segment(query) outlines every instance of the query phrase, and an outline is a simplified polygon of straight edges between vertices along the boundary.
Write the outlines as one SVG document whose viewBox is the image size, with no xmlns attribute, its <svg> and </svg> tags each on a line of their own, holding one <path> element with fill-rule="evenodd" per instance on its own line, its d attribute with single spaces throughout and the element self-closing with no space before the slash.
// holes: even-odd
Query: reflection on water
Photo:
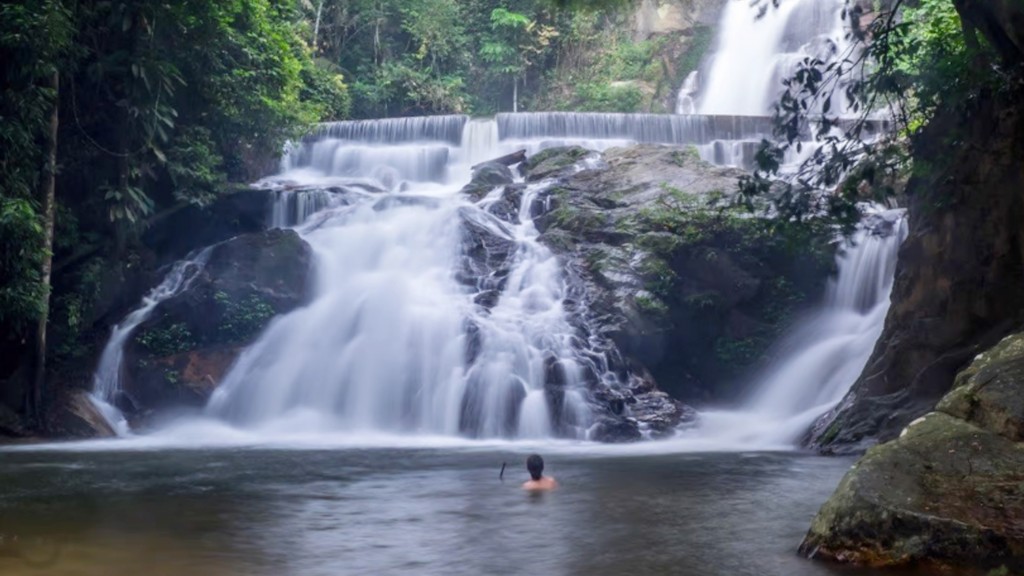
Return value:
<svg viewBox="0 0 1024 576">
<path fill-rule="evenodd" d="M 531 574 L 560 575 L 672 574 L 686 576 L 783 576 L 867 574 L 804 561 L 793 553 L 811 518 L 852 461 L 787 454 L 682 454 L 636 457 L 554 451 L 547 457 L 547 470 L 562 483 L 556 492 L 531 497 L 517 487 L 525 478 L 525 453 L 487 449 L 347 449 L 325 450 L 222 449 L 121 452 L 0 452 L 0 575 L 169 575 Z M 510 463 L 503 483 L 497 478 L 502 461 Z"/>
</svg>

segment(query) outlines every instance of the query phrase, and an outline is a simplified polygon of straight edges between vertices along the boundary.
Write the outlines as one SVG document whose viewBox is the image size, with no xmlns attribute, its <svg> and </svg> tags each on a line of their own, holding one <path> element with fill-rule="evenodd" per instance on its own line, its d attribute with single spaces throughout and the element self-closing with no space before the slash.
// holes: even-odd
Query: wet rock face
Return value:
<svg viewBox="0 0 1024 576">
<path fill-rule="evenodd" d="M 81 390 L 62 390 L 58 394 L 55 402 L 48 415 L 48 429 L 51 434 L 63 438 L 81 438 L 112 437 L 116 435 L 114 431 L 92 401 L 88 392 Z"/>
<path fill-rule="evenodd" d="M 577 279 L 591 325 L 621 353 L 622 373 L 647 374 L 639 380 L 647 380 L 685 402 L 734 397 L 736 390 L 730 386 L 758 361 L 806 300 L 818 296 L 833 265 L 828 236 L 807 237 L 799 244 L 771 231 L 765 220 L 718 209 L 735 189 L 742 171 L 704 163 L 692 148 L 643 145 L 609 150 L 595 157 L 573 148 L 552 148 L 534 157 L 521 169 L 529 180 L 553 173 L 556 183 L 535 202 L 535 222 L 544 243 L 565 260 L 568 275 Z M 587 159 L 582 171 L 578 165 L 581 157 Z"/>
<path fill-rule="evenodd" d="M 514 257 L 518 246 L 511 233 L 504 223 L 487 213 L 462 207 L 457 213 L 462 222 L 462 244 L 460 265 L 456 272 L 456 280 L 477 291 L 477 303 L 489 308 L 497 303 L 497 299 L 504 287 L 514 261 Z"/>
<path fill-rule="evenodd" d="M 896 440 L 871 448 L 848 474 L 830 500 L 822 507 L 800 549 L 807 556 L 837 561 L 880 566 L 908 565 L 916 562 L 991 567 L 1005 566 L 1014 574 L 1024 569 L 1024 411 L 1024 334 L 1015 334 L 975 359 L 971 366 L 958 375 L 956 388 L 940 401 L 937 410 L 914 422 Z"/>
<path fill-rule="evenodd" d="M 863 374 L 837 409 L 817 424 L 812 442 L 828 453 L 859 451 L 876 442 L 894 438 L 906 424 L 933 409 L 936 403 L 953 385 L 955 375 L 975 356 L 1024 322 L 1024 292 L 1021 288 L 1024 260 L 1024 174 L 1024 119 L 1019 111 L 1020 94 L 981 99 L 969 113 L 949 112 L 934 119 L 914 146 L 917 165 L 931 167 L 912 178 L 907 187 L 909 234 L 900 251 L 890 309 L 883 332 Z"/>
<path fill-rule="evenodd" d="M 550 148 L 539 152 L 528 159 L 521 168 L 528 182 L 538 181 L 549 178 L 565 177 L 575 171 L 574 165 L 584 158 L 595 155 L 595 153 L 579 146 Z"/>
<path fill-rule="evenodd" d="M 514 179 L 511 171 L 509 167 L 496 162 L 487 162 L 476 167 L 473 172 L 471 181 L 460 192 L 467 195 L 474 200 L 480 200 L 497 187 L 512 183 Z"/>
<path fill-rule="evenodd" d="M 273 317 L 295 309 L 306 301 L 312 249 L 292 230 L 275 229 L 260 233 L 239 236 L 212 248 L 204 268 L 184 291 L 157 306 L 150 318 L 139 327 L 126 344 L 126 376 L 125 397 L 117 402 L 124 411 L 134 414 L 177 406 L 202 406 L 214 388 L 233 363 L 241 349 L 256 337 Z"/>
</svg>

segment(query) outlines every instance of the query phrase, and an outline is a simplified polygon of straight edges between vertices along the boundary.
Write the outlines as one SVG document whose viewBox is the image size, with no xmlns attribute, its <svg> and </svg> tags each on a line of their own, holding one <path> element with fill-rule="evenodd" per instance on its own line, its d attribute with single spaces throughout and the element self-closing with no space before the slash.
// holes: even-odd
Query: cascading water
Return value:
<svg viewBox="0 0 1024 576">
<path fill-rule="evenodd" d="M 882 331 L 889 304 L 899 246 L 908 234 L 903 211 L 871 209 L 859 231 L 846 244 L 837 259 L 838 275 L 828 286 L 825 304 L 819 311 L 800 322 L 777 350 L 779 359 L 756 384 L 750 397 L 738 411 L 702 413 L 702 426 L 692 434 L 718 439 L 724 443 L 769 447 L 787 446 L 798 442 L 814 421 L 838 403 L 862 372 Z"/>
<path fill-rule="evenodd" d="M 495 157 L 516 144 L 499 143 L 497 122 L 452 117 L 330 124 L 318 137 L 293 148 L 284 173 L 275 180 L 314 188 L 278 191 L 272 221 L 277 226 L 295 225 L 315 254 L 315 296 L 309 305 L 276 320 L 240 357 L 210 401 L 206 412 L 245 426 L 260 427 L 297 415 L 310 427 L 363 432 L 408 432 L 489 437 L 583 436 L 590 420 L 574 343 L 575 334 L 563 307 L 566 287 L 557 258 L 539 242 L 528 211 L 534 197 L 549 183 L 529 186 L 517 219 L 510 226 L 481 210 L 493 197 L 474 205 L 458 195 L 448 175 L 468 176 L 468 165 Z M 486 236 L 485 249 L 504 251 L 498 270 L 468 271 L 466 247 L 480 240 L 474 234 Z M 553 404 L 545 386 L 554 362 L 559 366 L 564 392 Z M 406 169 L 418 164 L 425 150 L 444 150 L 420 169 Z M 394 181 L 379 182 L 394 171 Z M 454 138 L 455 123 L 463 133 Z"/>
<path fill-rule="evenodd" d="M 700 114 L 761 116 L 769 114 L 783 89 L 782 81 L 790 76 L 800 61 L 808 56 L 827 62 L 847 52 L 848 46 L 842 14 L 843 0 L 786 0 L 775 7 L 769 2 L 754 8 L 749 0 L 729 0 L 724 10 L 718 33 L 719 37 L 698 102 L 697 110 Z M 841 103 L 836 102 L 832 112 L 842 112 Z"/>
<path fill-rule="evenodd" d="M 122 368 L 125 344 L 136 328 L 148 319 L 154 310 L 159 304 L 186 289 L 202 270 L 209 255 L 208 247 L 192 257 L 176 262 L 161 283 L 144 296 L 140 305 L 113 328 L 110 338 L 105 346 L 94 374 L 92 396 L 93 402 L 115 432 L 122 435 L 129 431 L 122 413 L 115 407 L 123 390 L 122 377 Z"/>
</svg>

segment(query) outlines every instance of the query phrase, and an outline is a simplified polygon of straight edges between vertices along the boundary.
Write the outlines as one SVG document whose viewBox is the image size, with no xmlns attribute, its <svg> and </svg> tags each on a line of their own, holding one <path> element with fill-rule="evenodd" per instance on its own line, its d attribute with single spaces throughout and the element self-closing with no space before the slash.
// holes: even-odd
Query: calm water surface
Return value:
<svg viewBox="0 0 1024 576">
<path fill-rule="evenodd" d="M 517 487 L 525 478 L 523 449 L 488 448 L 279 450 L 250 448 L 73 452 L 53 451 L 0 451 L 0 574 L 134 575 L 181 575 L 530 574 L 553 575 L 814 576 L 878 574 L 833 567 L 801 560 L 794 551 L 814 514 L 852 462 L 785 453 L 629 455 L 555 450 L 547 455 L 548 471 L 563 484 L 556 492 L 531 497 Z M 502 461 L 510 463 L 503 483 L 497 478 Z"/>
</svg>

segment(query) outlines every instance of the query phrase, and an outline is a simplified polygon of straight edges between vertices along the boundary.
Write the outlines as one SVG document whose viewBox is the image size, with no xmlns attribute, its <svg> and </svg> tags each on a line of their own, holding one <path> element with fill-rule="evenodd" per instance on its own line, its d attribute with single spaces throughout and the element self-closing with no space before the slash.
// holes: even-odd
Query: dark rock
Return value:
<svg viewBox="0 0 1024 576">
<path fill-rule="evenodd" d="M 943 413 L 934 413 L 911 425 L 899 439 L 874 447 L 854 466 L 816 517 L 799 550 L 808 557 L 874 566 L 903 566 L 924 563 L 943 565 L 1008 566 L 1014 571 L 1024 569 L 1024 446 Z"/>
<path fill-rule="evenodd" d="M 62 390 L 58 392 L 54 407 L 49 410 L 47 426 L 49 434 L 61 438 L 82 438 L 111 437 L 117 435 L 92 401 L 87 391 L 79 390 Z"/>
<path fill-rule="evenodd" d="M 234 361 L 241 349 L 258 335 L 274 316 L 288 312 L 305 303 L 311 262 L 311 248 L 292 230 L 276 229 L 257 234 L 242 235 L 213 247 L 203 268 L 184 290 L 159 304 L 147 321 L 140 325 L 126 344 L 125 404 L 135 412 L 145 412 L 179 406 L 201 406 Z"/>
<path fill-rule="evenodd" d="M 573 166 L 582 159 L 595 154 L 594 152 L 578 146 L 547 148 L 528 158 L 526 162 L 521 165 L 520 169 L 527 181 L 532 182 L 550 178 L 555 178 L 569 175 L 573 170 Z"/>
<path fill-rule="evenodd" d="M 460 192 L 468 196 L 475 201 L 478 201 L 488 194 L 497 187 L 512 183 L 514 179 L 512 172 L 508 166 L 494 162 L 488 162 L 474 167 L 471 181 Z"/>
<path fill-rule="evenodd" d="M 569 382 L 569 369 L 565 366 L 565 361 L 550 356 L 545 359 L 545 378 L 544 380 L 546 388 L 564 388 Z"/>
<path fill-rule="evenodd" d="M 537 196 L 534 211 L 541 241 L 567 261 L 568 268 L 576 270 L 589 324 L 601 337 L 608 338 L 634 368 L 645 367 L 664 390 L 684 400 L 729 399 L 763 357 L 774 338 L 785 328 L 804 303 L 820 293 L 835 261 L 828 236 L 810 238 L 794 252 L 793 244 L 755 219 L 720 209 L 744 172 L 702 162 L 694 149 L 664 146 L 643 145 L 605 151 L 595 168 L 564 174 Z M 566 149 L 549 149 L 530 160 L 538 165 L 568 163 Z M 676 419 L 668 410 L 665 422 Z M 651 406 L 664 406 L 659 400 L 652 400 Z"/>
<path fill-rule="evenodd" d="M 845 477 L 836 492 L 821 509 L 800 549 L 806 555 L 837 561 L 883 566 L 924 562 L 941 565 L 1006 566 L 1015 572 L 1024 568 L 1024 394 L 1024 333 L 1010 336 L 974 360 L 973 364 L 957 376 L 956 387 L 939 402 L 938 411 L 912 422 L 897 439 L 870 449 Z"/>
<path fill-rule="evenodd" d="M 11 438 L 21 438 L 30 436 L 31 432 L 25 425 L 20 416 L 15 412 L 0 402 L 0 438 L 6 437 Z"/>
<path fill-rule="evenodd" d="M 525 185 L 521 184 L 508 184 L 503 189 L 499 199 L 489 204 L 485 208 L 486 211 L 503 221 L 512 224 L 517 224 L 519 221 L 519 214 L 523 193 L 525 189 Z"/>
<path fill-rule="evenodd" d="M 971 365 L 957 376 L 954 389 L 938 403 L 936 410 L 962 419 L 1015 442 L 1024 442 L 1024 334 L 1015 334 L 1006 338 L 993 348 L 978 356 Z"/>
<path fill-rule="evenodd" d="M 1019 160 L 1024 154 L 1024 118 L 1019 111 L 1020 92 L 980 98 L 968 110 L 952 109 L 939 114 L 914 141 L 915 164 L 931 168 L 915 172 L 907 187 L 909 236 L 900 249 L 890 308 L 884 330 L 863 373 L 839 407 L 816 425 L 811 442 L 827 452 L 846 452 L 895 437 L 912 420 L 931 410 L 953 384 L 955 374 L 982 350 L 987 349 L 1024 322 L 1024 290 L 1020 290 L 1024 258 L 1024 171 Z"/>
<path fill-rule="evenodd" d="M 460 266 L 456 273 L 456 279 L 466 285 L 479 290 L 502 290 L 518 247 L 506 225 L 486 212 L 474 208 L 464 207 L 458 210 L 458 214 L 463 224 L 461 228 L 463 235 Z"/>
<path fill-rule="evenodd" d="M 622 443 L 639 441 L 643 438 L 636 420 L 625 418 L 603 418 L 597 423 L 593 427 L 590 435 L 591 439 L 599 442 L 612 443 Z"/>
<path fill-rule="evenodd" d="M 501 294 L 498 290 L 485 290 L 475 295 L 473 301 L 475 303 L 488 309 L 493 308 L 499 301 Z"/>
</svg>

